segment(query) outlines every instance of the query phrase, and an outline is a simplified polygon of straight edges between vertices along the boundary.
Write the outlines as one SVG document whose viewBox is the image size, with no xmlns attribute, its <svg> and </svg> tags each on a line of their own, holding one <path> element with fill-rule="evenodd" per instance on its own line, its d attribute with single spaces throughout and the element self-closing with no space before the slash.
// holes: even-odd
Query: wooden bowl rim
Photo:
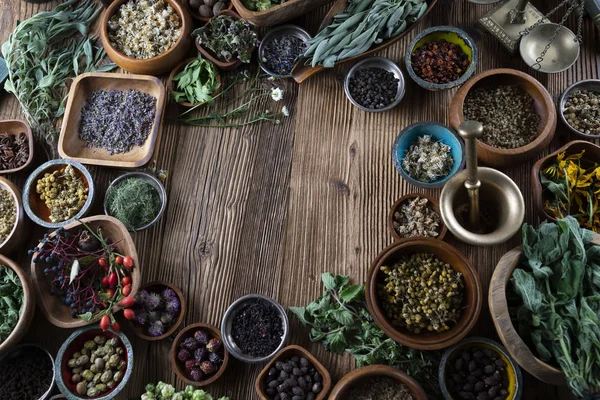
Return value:
<svg viewBox="0 0 600 400">
<path fill-rule="evenodd" d="M 395 242 L 380 252 L 374 260 L 367 276 L 366 285 L 366 297 L 367 307 L 375 322 L 389 338 L 401 344 L 419 350 L 439 350 L 455 344 L 465 337 L 474 327 L 481 312 L 483 300 L 483 290 L 481 280 L 478 273 L 474 268 L 468 258 L 454 247 L 449 244 L 438 239 L 426 238 L 414 238 Z M 408 333 L 395 327 L 389 322 L 378 304 L 376 289 L 376 276 L 386 259 L 400 251 L 409 254 L 411 248 L 417 246 L 424 246 L 432 248 L 437 248 L 446 253 L 452 254 L 461 260 L 462 264 L 469 273 L 475 284 L 469 288 L 473 292 L 474 304 L 468 304 L 457 323 L 451 329 L 455 329 L 455 334 L 442 341 L 436 339 L 441 335 L 437 333 L 431 333 L 426 337 L 422 335 L 416 338 L 417 334 Z M 465 288 L 468 282 L 465 278 Z"/>
<path fill-rule="evenodd" d="M 0 265 L 4 265 L 16 273 L 21 283 L 23 291 L 23 303 L 21 313 L 17 323 L 9 335 L 4 341 L 0 343 L 0 353 L 17 344 L 26 333 L 33 319 L 35 311 L 35 293 L 33 288 L 33 284 L 31 279 L 18 264 L 9 258 L 2 254 L 0 254 Z"/>
<path fill-rule="evenodd" d="M 12 239 L 19 229 L 19 234 L 23 234 L 20 229 L 22 224 L 20 223 L 25 217 L 25 212 L 23 202 L 22 195 L 20 191 L 17 186 L 7 179 L 0 176 L 0 189 L 4 189 L 10 193 L 15 204 L 16 212 L 15 221 L 11 230 L 7 237 L 0 245 L 0 250 Z"/>
<path fill-rule="evenodd" d="M 489 145 L 480 140 L 476 141 L 477 145 L 486 151 L 493 154 L 500 155 L 509 155 L 513 156 L 527 153 L 534 150 L 546 139 L 554 136 L 557 119 L 557 114 L 553 99 L 547 90 L 540 82 L 530 75 L 518 70 L 507 68 L 499 68 L 482 72 L 469 79 L 456 93 L 450 103 L 450 120 L 452 121 L 453 113 L 458 118 L 458 122 L 461 123 L 465 121 L 463 111 L 464 100 L 473 86 L 480 81 L 494 75 L 508 75 L 529 83 L 535 87 L 541 95 L 544 100 L 544 106 L 548 114 L 547 118 L 539 134 L 529 143 L 523 146 L 517 148 L 507 149 L 497 148 Z"/>
<path fill-rule="evenodd" d="M 302 354 L 304 358 L 308 359 L 315 369 L 322 377 L 322 383 L 323 387 L 320 393 L 316 396 L 315 400 L 324 400 L 328 394 L 332 384 L 331 375 L 318 359 L 314 356 L 306 349 L 297 345 L 289 345 L 280 350 L 267 364 L 260 372 L 255 381 L 255 389 L 258 396 L 263 400 L 270 400 L 261 388 L 261 383 L 264 379 L 270 369 L 274 366 L 276 362 L 283 358 L 292 358 L 294 353 L 298 353 Z"/>
<path fill-rule="evenodd" d="M 179 343 L 185 334 L 192 330 L 199 329 L 203 329 L 208 330 L 213 337 L 217 338 L 223 342 L 220 330 L 213 325 L 205 323 L 193 323 L 185 327 L 178 333 L 173 342 L 169 355 L 172 367 L 178 377 L 187 385 L 202 387 L 211 384 L 221 377 L 227 367 L 229 360 L 229 354 L 224 345 L 222 345 L 223 355 L 223 361 L 218 371 L 208 379 L 197 381 L 193 381 L 187 378 L 181 371 L 181 367 L 177 358 L 177 351 Z"/>
<path fill-rule="evenodd" d="M 193 11 L 192 10 L 189 4 L 189 0 L 183 0 L 184 5 L 187 9 L 189 13 L 192 18 L 198 21 L 205 22 L 209 21 L 211 17 L 203 17 L 201 16 L 197 13 Z M 226 11 L 224 10 L 233 11 L 233 3 L 231 0 L 227 0 L 229 1 L 229 6 L 220 11 Z"/>
<path fill-rule="evenodd" d="M 141 283 L 140 265 L 135 244 L 131 236 L 124 225 L 116 218 L 104 215 L 97 215 L 80 219 L 80 221 L 87 224 L 92 223 L 106 223 L 116 226 L 123 236 L 122 241 L 129 246 L 132 250 L 130 254 L 134 261 L 134 267 L 131 274 L 132 280 L 132 288 L 130 296 L 136 296 Z M 89 321 L 69 317 L 68 321 L 57 316 L 47 307 L 45 301 L 39 301 L 38 304 L 40 309 L 48 321 L 54 325 L 61 328 L 82 328 L 97 322 L 99 318 L 94 318 Z M 37 295 L 40 299 L 44 298 L 42 291 L 40 279 L 38 280 L 36 263 L 33 263 L 33 257 L 30 266 L 30 270 L 35 291 Z M 63 227 L 67 231 L 78 227 L 82 224 L 78 221 L 74 221 Z M 119 305 L 114 305 L 112 311 L 115 313 L 122 309 Z M 49 237 L 56 235 L 56 231 L 49 233 Z M 39 253 L 34 253 L 34 257 Z M 41 241 L 38 246 L 42 245 Z"/>
<path fill-rule="evenodd" d="M 542 361 L 537 358 L 519 335 L 511 321 L 508 309 L 508 304 L 506 300 L 506 287 L 512 273 L 519 263 L 519 259 L 522 253 L 522 246 L 517 246 L 503 255 L 495 268 L 491 279 L 488 297 L 489 309 L 497 333 L 502 343 L 508 352 L 518 365 L 543 382 L 554 385 L 562 385 L 566 384 L 565 376 L 562 371 Z M 534 369 L 534 365 L 547 369 L 551 375 L 551 379 L 542 376 Z M 505 338 L 507 333 L 514 337 L 514 340 L 509 341 Z M 517 357 L 517 352 L 521 352 L 524 357 Z"/>
<path fill-rule="evenodd" d="M 31 129 L 29 125 L 25 120 L 18 119 L 0 120 L 0 132 L 3 124 L 12 123 L 19 124 L 23 126 L 23 132 L 27 136 L 28 142 L 29 156 L 24 164 L 16 168 L 0 171 L 1 174 L 11 174 L 22 170 L 28 167 L 31 163 L 33 159 L 34 155 L 34 140 L 33 135 Z M 6 133 L 13 134 L 8 132 Z"/>
<path fill-rule="evenodd" d="M 140 292 L 152 286 L 164 286 L 173 290 L 174 290 L 177 295 L 180 302 L 180 309 L 178 318 L 173 324 L 168 331 L 167 331 L 162 335 L 154 337 L 142 333 L 143 326 L 129 319 L 128 322 L 134 332 L 135 335 L 144 340 L 149 341 L 157 341 L 162 340 L 172 335 L 179 327 L 183 322 L 187 314 L 187 304 L 183 292 L 179 288 L 168 282 L 160 280 L 157 280 L 141 285 L 138 291 Z"/>
<path fill-rule="evenodd" d="M 245 7 L 241 0 L 230 0 L 235 6 L 236 10 L 242 9 L 244 13 L 249 15 L 254 18 L 256 17 L 260 17 L 273 14 L 282 9 L 295 5 L 300 2 L 307 1 L 305 0 L 291 0 L 283 2 L 266 10 L 262 11 L 252 11 Z"/>
<path fill-rule="evenodd" d="M 411 238 L 404 237 L 400 237 L 393 226 L 394 214 L 400 205 L 414 198 L 420 197 L 421 198 L 426 198 L 431 206 L 431 207 L 440 217 L 441 228 L 439 234 L 433 239 L 443 240 L 448 230 L 447 227 L 441 217 L 440 206 L 439 201 L 430 195 L 423 193 L 412 192 L 401 197 L 391 206 L 390 211 L 388 217 L 388 228 L 396 241 L 415 238 L 424 238 L 423 236 L 409 237 Z"/>
<path fill-rule="evenodd" d="M 152 58 L 140 59 L 128 56 L 123 53 L 119 50 L 112 46 L 108 37 L 108 21 L 120 6 L 130 0 L 113 0 L 109 7 L 104 10 L 100 24 L 100 35 L 103 46 L 108 47 L 120 58 L 139 65 L 149 64 L 159 60 L 165 57 L 171 53 L 182 43 L 185 38 L 186 22 L 186 15 L 187 9 L 175 0 L 165 0 L 179 15 L 181 22 L 180 35 L 176 42 L 166 51 Z"/>
<path fill-rule="evenodd" d="M 198 57 L 191 57 L 183 60 L 175 66 L 169 75 L 167 82 L 167 89 L 170 96 L 175 89 L 173 79 L 177 73 L 190 63 L 198 59 Z M 222 89 L 222 82 L 221 75 L 219 72 L 218 66 L 210 60 L 206 59 L 204 60 L 214 65 L 217 73 L 217 82 L 219 83 L 219 87 L 211 94 L 212 97 L 216 96 Z M 206 102 L 202 103 L 202 102 L 193 103 L 185 102 L 175 102 L 185 107 L 193 107 L 198 106 L 202 104 L 206 104 Z"/>
<path fill-rule="evenodd" d="M 557 150 L 538 160 L 533 166 L 531 172 L 531 180 L 534 204 L 539 215 L 553 222 L 557 221 L 556 217 L 549 215 L 544 208 L 544 197 L 543 199 L 544 188 L 541 183 L 540 172 L 542 167 L 550 160 L 563 152 L 567 152 L 571 147 L 580 145 L 584 147 L 596 148 L 600 153 L 600 146 L 585 140 L 574 140 L 567 143 Z"/>
<path fill-rule="evenodd" d="M 360 380 L 369 377 L 385 376 L 401 382 L 407 385 L 412 393 L 416 398 L 415 400 L 429 400 L 425 392 L 419 383 L 413 378 L 402 371 L 387 365 L 377 364 L 379 365 L 374 365 L 358 368 L 343 376 L 341 380 L 334 387 L 329 396 L 328 400 L 345 400 L 339 397 L 341 392 L 346 388 L 350 388 Z"/>
</svg>

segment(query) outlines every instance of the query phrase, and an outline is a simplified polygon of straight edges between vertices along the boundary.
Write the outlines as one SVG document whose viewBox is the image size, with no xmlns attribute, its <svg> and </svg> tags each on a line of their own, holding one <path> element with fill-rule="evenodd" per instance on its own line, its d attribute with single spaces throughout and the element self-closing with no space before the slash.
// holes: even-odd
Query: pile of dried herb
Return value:
<svg viewBox="0 0 600 400">
<path fill-rule="evenodd" d="M 307 47 L 303 39 L 293 34 L 289 34 L 276 37 L 264 44 L 261 61 L 265 65 L 266 69 L 275 74 L 285 76 L 291 74 L 293 68 L 304 52 Z"/>
<path fill-rule="evenodd" d="M 51 173 L 45 173 L 43 177 L 36 182 L 36 192 L 51 212 L 49 218 L 53 223 L 65 221 L 75 217 L 87 202 L 89 189 L 81 176 L 72 165 L 68 165 L 60 170 L 56 170 Z"/>
<path fill-rule="evenodd" d="M 0 189 L 0 245 L 4 243 L 13 229 L 15 225 L 16 221 L 16 204 L 14 199 L 12 195 L 8 190 Z"/>
<path fill-rule="evenodd" d="M 0 344 L 8 338 L 17 324 L 21 314 L 23 305 L 23 291 L 22 284 L 17 274 L 10 268 L 4 265 L 0 265 Z"/>
<path fill-rule="evenodd" d="M 162 204 L 160 195 L 154 185 L 147 180 L 142 178 L 131 177 L 122 180 L 110 188 L 106 193 L 105 206 L 108 214 L 120 220 L 128 229 L 133 231 L 141 228 L 152 222 L 159 214 Z"/>
<path fill-rule="evenodd" d="M 600 387 L 600 247 L 592 244 L 593 232 L 580 228 L 578 222 L 571 216 L 553 223 L 543 222 L 537 230 L 527 224 L 522 225 L 523 257 L 519 267 L 514 270 L 511 279 L 517 299 L 509 310 L 520 335 L 532 348 L 542 361 L 557 364 L 565 373 L 569 387 L 576 396 L 581 397 L 589 390 Z"/>
<path fill-rule="evenodd" d="M 568 155 L 564 152 L 559 154 L 552 164 L 541 171 L 540 180 L 545 189 L 545 199 L 544 209 L 550 215 L 556 218 L 563 218 L 570 215 L 576 218 L 580 224 L 593 231 L 600 232 L 600 211 L 598 205 L 600 198 L 600 164 L 584 158 L 585 150 L 578 153 Z"/>
<path fill-rule="evenodd" d="M 430 135 L 423 135 L 418 138 L 405 152 L 402 162 L 402 167 L 410 177 L 418 181 L 427 183 L 436 181 L 446 177 L 450 172 L 454 164 L 454 160 L 451 154 L 451 147 L 441 141 L 436 140 Z"/>
<path fill-rule="evenodd" d="M 17 168 L 25 164 L 29 158 L 29 140 L 26 134 L 22 132 L 18 134 L 14 134 L 6 132 L 2 132 L 0 135 L 0 170 L 8 170 Z"/>
<path fill-rule="evenodd" d="M 359 383 L 351 388 L 348 399 L 346 400 L 413 400 L 414 398 L 411 393 L 409 387 L 405 384 L 388 377 L 382 376 L 378 376 Z"/>
<path fill-rule="evenodd" d="M 197 41 L 201 45 L 209 50 L 217 59 L 229 62 L 239 59 L 244 63 L 249 63 L 252 52 L 258 43 L 257 35 L 248 22 L 242 19 L 237 20 L 227 15 L 220 15 L 214 18 L 211 18 L 208 24 L 193 31 L 192 35 Z"/>
<path fill-rule="evenodd" d="M 126 91 L 114 90 L 95 90 L 90 95 L 81 111 L 81 118 L 79 128 L 79 138 L 85 142 L 86 146 L 91 147 L 103 148 L 111 155 L 130 151 L 135 146 L 142 146 L 152 130 L 156 112 L 156 98 L 149 94 L 132 89 Z"/>
<path fill-rule="evenodd" d="M 399 205 L 393 215 L 393 219 L 392 224 L 394 229 L 399 236 L 403 238 L 412 237 L 437 237 L 441 230 L 441 217 L 431 206 L 427 198 L 417 197 Z"/>
<path fill-rule="evenodd" d="M 367 309 L 364 296 L 365 285 L 352 285 L 348 277 L 340 275 L 335 276 L 329 273 L 323 273 L 322 278 L 325 289 L 323 295 L 305 307 L 290 307 L 290 311 L 294 313 L 304 325 L 308 325 L 311 329 L 309 335 L 310 341 L 323 343 L 328 350 L 340 354 L 347 352 L 355 358 L 358 366 L 377 364 L 386 364 L 405 371 L 417 380 L 425 388 L 430 398 L 441 398 L 437 372 L 441 355 L 437 352 L 431 351 L 424 352 L 400 345 L 387 337 L 375 323 Z"/>
</svg>

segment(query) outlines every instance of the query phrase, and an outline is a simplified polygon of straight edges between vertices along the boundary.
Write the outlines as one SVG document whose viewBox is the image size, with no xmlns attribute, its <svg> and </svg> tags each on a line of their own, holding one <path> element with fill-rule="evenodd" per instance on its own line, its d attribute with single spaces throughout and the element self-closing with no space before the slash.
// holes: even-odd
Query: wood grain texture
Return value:
<svg viewBox="0 0 600 400">
<path fill-rule="evenodd" d="M 423 191 L 402 181 L 391 163 L 391 146 L 397 133 L 411 123 L 428 120 L 448 123 L 448 106 L 455 91 L 429 93 L 407 79 L 407 94 L 398 108 L 382 114 L 364 113 L 353 107 L 343 94 L 343 76 L 352 63 L 322 73 L 299 86 L 290 81 L 278 83 L 285 90 L 284 103 L 293 113 L 279 125 L 265 124 L 236 129 L 211 129 L 175 125 L 176 107 L 169 103 L 155 153 L 155 167 L 168 170 L 168 209 L 159 224 L 134 236 L 145 281 L 165 280 L 183 289 L 189 309 L 185 324 L 204 322 L 218 326 L 228 305 L 243 294 L 260 293 L 274 297 L 285 306 L 304 305 L 321 294 L 320 274 L 325 271 L 348 274 L 356 281 L 364 281 L 372 259 L 394 239 L 387 230 L 387 216 L 390 207 L 401 195 L 416 191 L 439 197 L 440 190 Z M 480 53 L 478 72 L 493 68 L 514 68 L 534 75 L 556 99 L 570 83 L 587 78 L 598 78 L 600 71 L 600 35 L 590 20 L 586 19 L 581 57 L 569 71 L 551 76 L 533 72 L 517 57 L 510 57 L 490 35 L 475 31 L 476 19 L 492 8 L 457 0 L 440 0 L 432 13 L 410 34 L 380 54 L 400 63 L 410 39 L 424 28 L 437 25 L 455 25 L 466 29 L 476 40 Z M 123 329 L 134 345 L 135 367 L 131 381 L 117 400 L 139 397 L 146 383 L 161 380 L 183 386 L 168 363 L 169 340 L 152 343 L 140 340 L 122 323 Z M 253 383 L 262 365 L 246 365 L 232 359 L 222 378 L 207 388 L 214 395 L 229 395 L 232 400 L 258 400 Z M 334 382 L 355 367 L 351 357 L 329 354 L 320 345 L 308 343 L 308 331 L 293 316 L 291 342 L 306 347 L 330 370 Z M 517 238 L 494 248 L 476 248 L 447 239 L 469 258 L 480 274 L 486 294 L 493 269 L 503 254 L 520 243 Z M 18 0 L 0 0 L 2 15 L 0 19 L 0 41 L 5 41 L 17 22 L 52 6 L 58 2 L 37 5 Z M 43 344 L 54 354 L 72 330 L 53 328 L 38 311 L 29 334 L 25 339 Z M 530 171 L 534 160 L 502 170 L 518 183 L 525 197 L 527 222 L 538 223 L 532 198 Z M 574 400 L 566 388 L 549 386 L 526 374 L 525 399 Z M 20 107 L 12 95 L 0 94 L 0 119 L 24 118 Z M 479 323 L 471 334 L 497 339 L 485 299 Z M 91 167 L 99 194 L 121 171 Z M 294 22 L 314 32 L 329 8 L 325 6 Z M 573 138 L 561 124 L 546 154 Z M 558 4 L 558 0 L 533 1 L 545 13 Z M 255 110 L 273 109 L 284 105 L 264 98 Z M 21 188 L 27 174 L 17 173 L 8 177 Z M 28 242 L 32 248 L 45 230 L 37 229 Z M 30 263 L 24 248 L 18 259 L 23 267 Z M 102 213 L 102 194 L 94 204 L 95 213 Z M 569 26 L 575 26 L 575 18 L 568 19 Z"/>
</svg>

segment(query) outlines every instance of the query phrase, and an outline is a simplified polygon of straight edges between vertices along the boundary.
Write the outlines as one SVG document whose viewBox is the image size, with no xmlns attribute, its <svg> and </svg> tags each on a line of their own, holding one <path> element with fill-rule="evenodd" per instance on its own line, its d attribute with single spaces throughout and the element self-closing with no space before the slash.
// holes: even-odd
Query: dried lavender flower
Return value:
<svg viewBox="0 0 600 400">
<path fill-rule="evenodd" d="M 449 175 L 454 163 L 454 160 L 451 154 L 451 147 L 440 141 L 435 140 L 431 135 L 423 135 L 413 142 L 405 152 L 402 162 L 402 167 L 410 177 L 416 180 L 427 183 L 441 179 Z"/>
</svg>

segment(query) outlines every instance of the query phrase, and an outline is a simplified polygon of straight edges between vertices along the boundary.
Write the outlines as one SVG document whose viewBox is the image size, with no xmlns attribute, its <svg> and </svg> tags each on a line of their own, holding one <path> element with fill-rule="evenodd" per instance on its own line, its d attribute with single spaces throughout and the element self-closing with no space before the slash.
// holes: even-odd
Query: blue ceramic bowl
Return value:
<svg viewBox="0 0 600 400">
<path fill-rule="evenodd" d="M 67 364 L 73 354 L 83 348 L 85 342 L 92 339 L 96 336 L 104 336 L 108 339 L 116 337 L 121 341 L 120 346 L 126 349 L 123 357 L 127 363 L 127 366 L 122 379 L 117 386 L 97 397 L 93 400 L 109 400 L 114 398 L 117 394 L 123 390 L 131 376 L 133 365 L 133 351 L 131 343 L 125 335 L 121 332 L 115 332 L 110 329 L 106 331 L 102 331 L 98 324 L 82 328 L 72 333 L 62 345 L 55 360 L 55 369 L 57 376 L 56 383 L 61 393 L 69 400 L 82 400 L 91 398 L 84 395 L 78 395 L 75 389 L 76 385 L 70 381 L 72 374 Z"/>
<path fill-rule="evenodd" d="M 458 28 L 449 26 L 438 26 L 424 30 L 412 40 L 408 47 L 405 57 L 405 62 L 408 73 L 413 80 L 420 86 L 431 91 L 438 91 L 447 90 L 462 85 L 472 76 L 476 69 L 478 56 L 478 51 L 474 40 L 464 31 Z M 468 57 L 471 63 L 467 70 L 458 80 L 443 84 L 437 84 L 426 81 L 422 79 L 417 75 L 412 67 L 412 61 L 411 56 L 418 48 L 425 44 L 442 39 L 444 39 L 451 43 L 457 44 L 465 53 Z"/>
<path fill-rule="evenodd" d="M 426 188 L 438 188 L 443 186 L 451 177 L 464 168 L 465 160 L 464 144 L 454 130 L 442 124 L 435 122 L 422 122 L 413 124 L 403 129 L 395 139 L 392 150 L 392 157 L 394 165 L 403 178 L 412 184 L 419 187 Z M 451 155 L 454 161 L 453 166 L 449 174 L 445 177 L 436 181 L 430 182 L 421 182 L 409 176 L 402 166 L 402 162 L 405 152 L 417 139 L 424 135 L 430 135 L 436 140 L 442 142 L 451 147 Z"/>
<path fill-rule="evenodd" d="M 27 179 L 24 187 L 22 199 L 25 211 L 29 218 L 37 224 L 47 228 L 54 229 L 68 225 L 70 223 L 82 218 L 89 210 L 93 202 L 95 191 L 93 180 L 91 175 L 87 168 L 80 163 L 72 160 L 64 159 L 55 159 L 47 162 L 38 167 Z M 66 167 L 68 165 L 72 165 L 88 187 L 88 199 L 78 213 L 72 218 L 63 222 L 55 223 L 51 222 L 49 218 L 49 210 L 36 192 L 37 181 L 47 172 L 51 173 L 56 170 Z"/>
</svg>

